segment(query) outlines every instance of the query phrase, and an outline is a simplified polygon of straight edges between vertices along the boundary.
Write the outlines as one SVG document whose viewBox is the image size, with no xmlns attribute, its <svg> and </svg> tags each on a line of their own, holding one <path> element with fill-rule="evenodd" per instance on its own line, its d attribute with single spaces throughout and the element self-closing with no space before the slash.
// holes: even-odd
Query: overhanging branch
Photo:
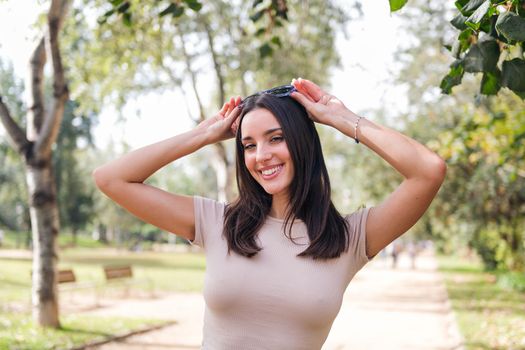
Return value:
<svg viewBox="0 0 525 350">
<path fill-rule="evenodd" d="M 0 119 L 6 130 L 10 140 L 16 150 L 21 153 L 25 154 L 25 151 L 30 144 L 25 136 L 24 132 L 18 125 L 11 116 L 8 107 L 4 104 L 1 94 L 0 97 Z"/>
</svg>

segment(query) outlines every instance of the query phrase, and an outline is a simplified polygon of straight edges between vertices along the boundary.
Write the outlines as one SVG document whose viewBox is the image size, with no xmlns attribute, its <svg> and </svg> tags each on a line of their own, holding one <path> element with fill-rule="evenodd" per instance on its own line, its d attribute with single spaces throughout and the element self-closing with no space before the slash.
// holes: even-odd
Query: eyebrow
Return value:
<svg viewBox="0 0 525 350">
<path fill-rule="evenodd" d="M 280 128 L 275 128 L 269 129 L 266 131 L 265 131 L 263 135 L 265 135 L 265 136 L 272 133 L 276 131 L 282 130 L 282 128 L 278 127 Z M 247 137 L 243 137 L 241 141 L 250 140 L 254 138 L 250 136 L 245 136 Z"/>
</svg>

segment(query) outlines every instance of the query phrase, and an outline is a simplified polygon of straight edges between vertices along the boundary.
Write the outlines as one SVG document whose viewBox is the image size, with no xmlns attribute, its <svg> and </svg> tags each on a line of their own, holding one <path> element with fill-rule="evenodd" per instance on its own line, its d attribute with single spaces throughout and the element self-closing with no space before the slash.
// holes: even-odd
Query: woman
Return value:
<svg viewBox="0 0 525 350">
<path fill-rule="evenodd" d="M 204 294 L 206 304 L 203 349 L 320 349 L 340 308 L 344 291 L 352 278 L 373 256 L 412 226 L 428 207 L 444 179 L 446 166 L 441 158 L 414 140 L 354 114 L 339 100 L 308 80 L 299 78 L 288 88 L 265 91 L 245 99 L 231 98 L 217 115 L 202 123 L 193 130 L 132 152 L 96 170 L 93 175 L 99 188 L 116 202 L 143 220 L 183 237 L 204 248 L 207 261 Z M 403 175 L 405 181 L 379 205 L 343 217 L 337 211 L 330 200 L 330 184 L 314 122 L 331 126 L 377 153 Z M 227 205 L 206 198 L 175 195 L 144 184 L 145 180 L 164 165 L 206 146 L 232 137 L 236 134 L 238 199 Z"/>
</svg>

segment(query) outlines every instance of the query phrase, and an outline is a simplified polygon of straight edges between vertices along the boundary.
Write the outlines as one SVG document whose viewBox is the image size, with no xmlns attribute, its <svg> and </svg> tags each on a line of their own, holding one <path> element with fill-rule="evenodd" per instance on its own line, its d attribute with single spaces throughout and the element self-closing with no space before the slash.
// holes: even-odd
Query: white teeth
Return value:
<svg viewBox="0 0 525 350">
<path fill-rule="evenodd" d="M 271 169 L 263 170 L 261 171 L 263 175 L 267 175 L 265 176 L 271 175 L 278 171 L 278 170 L 280 167 L 281 166 L 276 166 L 278 167 L 275 167 Z"/>
</svg>

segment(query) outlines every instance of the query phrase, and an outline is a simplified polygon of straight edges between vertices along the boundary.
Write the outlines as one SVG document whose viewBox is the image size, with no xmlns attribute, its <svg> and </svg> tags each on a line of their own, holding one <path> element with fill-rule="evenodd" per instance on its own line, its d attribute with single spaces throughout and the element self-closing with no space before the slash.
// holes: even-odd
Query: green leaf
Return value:
<svg viewBox="0 0 525 350">
<path fill-rule="evenodd" d="M 457 0 L 459 1 L 455 1 L 455 5 L 457 9 L 461 11 L 461 9 L 470 1 L 468 0 Z"/>
<path fill-rule="evenodd" d="M 449 72 L 442 80 L 440 84 L 440 88 L 444 94 L 450 94 L 452 87 L 460 84 L 462 80 L 464 74 L 463 61 L 461 60 L 456 60 L 451 64 L 451 68 Z"/>
<path fill-rule="evenodd" d="M 262 35 L 266 32 L 266 28 L 262 27 L 264 28 L 260 28 L 256 31 L 255 36 L 257 37 Z"/>
<path fill-rule="evenodd" d="M 259 49 L 259 53 L 261 58 L 264 58 L 272 55 L 273 54 L 273 50 L 271 46 L 267 43 L 264 43 Z"/>
<path fill-rule="evenodd" d="M 513 60 L 503 62 L 501 80 L 501 85 L 507 87 L 515 92 L 525 93 L 525 60 L 518 58 L 511 59 Z"/>
<path fill-rule="evenodd" d="M 252 8 L 254 8 L 258 5 L 264 1 L 262 0 L 254 0 L 252 6 Z"/>
<path fill-rule="evenodd" d="M 114 14 L 116 10 L 116 8 L 114 8 L 106 12 L 100 17 L 98 18 L 97 22 L 100 24 L 105 24 L 110 16 Z"/>
<path fill-rule="evenodd" d="M 465 52 L 471 45 L 471 36 L 472 36 L 474 32 L 471 28 L 467 28 L 458 35 L 458 39 L 454 42 L 451 52 L 453 56 L 453 57 L 458 58 L 462 52 Z"/>
<path fill-rule="evenodd" d="M 117 9 L 118 12 L 121 13 L 126 13 L 130 7 L 130 3 L 128 1 L 126 2 L 121 4 Z"/>
<path fill-rule="evenodd" d="M 168 7 L 161 12 L 160 12 L 159 16 L 162 17 L 170 14 L 174 17 L 180 17 L 184 12 L 184 7 L 179 5 L 175 3 L 171 3 Z"/>
<path fill-rule="evenodd" d="M 185 8 L 183 6 L 179 6 L 176 10 L 172 12 L 173 17 L 176 18 L 182 16 L 184 12 Z"/>
<path fill-rule="evenodd" d="M 251 22 L 256 22 L 264 15 L 265 11 L 264 9 L 262 10 L 260 10 L 256 12 L 256 13 L 251 16 L 250 15 L 250 19 L 253 21 Z"/>
<path fill-rule="evenodd" d="M 486 1 L 484 0 L 470 0 L 467 4 L 460 8 L 460 12 L 465 16 L 469 16 L 473 14 L 477 9 L 479 7 Z"/>
<path fill-rule="evenodd" d="M 271 40 L 272 43 L 276 45 L 280 48 L 282 47 L 282 44 L 280 38 L 277 36 L 273 36 Z"/>
<path fill-rule="evenodd" d="M 167 8 L 160 12 L 159 16 L 162 17 L 174 12 L 179 6 L 177 4 L 173 3 L 171 3 Z"/>
<path fill-rule="evenodd" d="M 485 72 L 482 79 L 480 89 L 480 93 L 484 95 L 496 95 L 502 86 L 499 83 L 500 73 L 497 69 L 496 72 Z"/>
<path fill-rule="evenodd" d="M 132 17 L 131 13 L 127 12 L 123 14 L 123 22 L 127 27 L 131 27 L 132 25 Z"/>
<path fill-rule="evenodd" d="M 453 26 L 459 30 L 463 30 L 467 27 L 465 23 L 465 22 L 467 19 L 468 18 L 462 15 L 463 14 L 458 14 L 457 16 L 453 18 L 450 22 Z"/>
<path fill-rule="evenodd" d="M 197 0 L 185 0 L 185 2 L 189 8 L 197 12 L 201 10 L 202 6 L 202 4 Z"/>
<path fill-rule="evenodd" d="M 465 22 L 466 25 L 474 29 L 474 30 L 478 30 L 480 26 L 482 21 L 489 10 L 491 6 L 491 4 L 490 0 L 486 0 L 483 4 L 478 7 L 475 11 Z"/>
<path fill-rule="evenodd" d="M 477 44 L 471 46 L 464 59 L 464 68 L 466 72 L 491 72 L 495 71 L 500 54 L 499 46 L 496 41 L 496 40 L 487 35 L 479 40 Z"/>
<path fill-rule="evenodd" d="M 506 12 L 500 15 L 496 23 L 496 29 L 499 34 L 502 35 L 509 40 L 521 41 L 525 41 L 525 19 L 514 13 L 510 12 Z"/>
<path fill-rule="evenodd" d="M 393 12 L 400 10 L 407 2 L 407 0 L 389 0 L 390 7 L 390 11 Z"/>
</svg>

